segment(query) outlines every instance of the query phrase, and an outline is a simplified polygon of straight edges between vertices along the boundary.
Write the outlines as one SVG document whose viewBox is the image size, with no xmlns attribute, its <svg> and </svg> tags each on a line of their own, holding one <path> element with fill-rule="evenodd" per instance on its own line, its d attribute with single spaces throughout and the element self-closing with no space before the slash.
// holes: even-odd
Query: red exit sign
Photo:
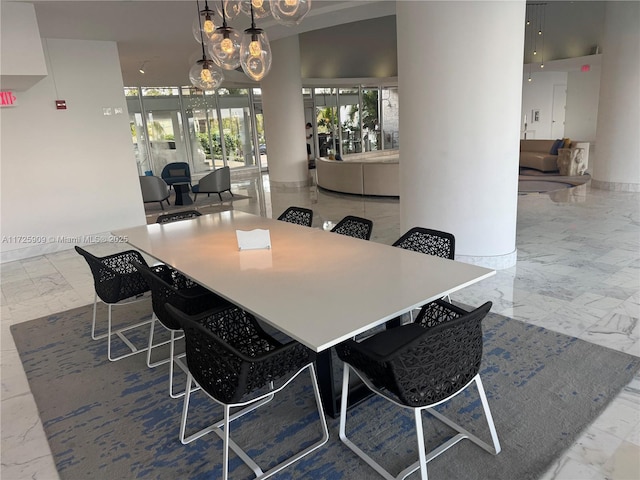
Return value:
<svg viewBox="0 0 640 480">
<path fill-rule="evenodd" d="M 13 106 L 17 104 L 17 98 L 12 91 L 1 91 L 0 94 L 0 106 L 4 107 L 9 106 Z"/>
</svg>

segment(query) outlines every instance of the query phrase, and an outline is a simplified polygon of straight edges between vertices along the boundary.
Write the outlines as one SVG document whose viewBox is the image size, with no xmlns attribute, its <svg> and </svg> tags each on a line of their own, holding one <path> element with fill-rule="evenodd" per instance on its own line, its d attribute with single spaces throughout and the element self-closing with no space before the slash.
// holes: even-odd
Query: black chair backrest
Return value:
<svg viewBox="0 0 640 480">
<path fill-rule="evenodd" d="M 277 219 L 283 221 L 290 223 L 311 227 L 313 218 L 313 210 L 301 207 L 291 206 L 284 211 Z"/>
<path fill-rule="evenodd" d="M 297 342 L 282 344 L 265 332 L 252 315 L 237 307 L 213 310 L 194 316 L 190 316 L 168 304 L 167 310 L 180 324 L 185 334 L 187 364 L 190 372 L 201 387 L 209 394 L 218 400 L 227 404 L 237 402 L 245 396 L 290 372 L 296 371 L 315 360 L 315 353 Z"/>
<path fill-rule="evenodd" d="M 455 238 L 453 234 L 441 231 L 419 227 L 414 227 L 408 231 L 395 242 L 392 244 L 394 246 L 409 250 L 450 259 L 454 260 L 455 254 Z"/>
<path fill-rule="evenodd" d="M 190 165 L 186 162 L 172 162 L 165 165 L 161 173 L 161 178 L 171 181 L 172 178 L 187 179 L 191 180 Z"/>
<path fill-rule="evenodd" d="M 230 305 L 226 301 L 194 282 L 175 270 L 165 265 L 160 265 L 151 267 L 134 262 L 135 266 L 146 281 L 151 291 L 153 311 L 160 322 L 169 329 L 178 330 L 182 327 L 174 317 L 167 312 L 166 305 L 171 304 L 180 310 L 189 314 L 195 314 L 212 308 L 218 305 Z"/>
<path fill-rule="evenodd" d="M 189 210 L 185 211 L 170 213 L 158 216 L 156 223 L 160 224 L 169 223 L 182 220 L 191 219 L 202 215 L 201 213 L 195 210 Z"/>
<path fill-rule="evenodd" d="M 378 389 L 385 389 L 394 394 L 403 404 L 413 407 L 423 406 L 439 402 L 460 390 L 478 373 L 482 357 L 483 341 L 481 323 L 493 304 L 488 302 L 470 312 L 438 299 L 433 304 L 432 326 L 422 323 L 419 317 L 416 322 L 386 330 L 359 343 L 349 340 L 336 347 L 339 357 L 361 372 Z"/>
<path fill-rule="evenodd" d="M 372 231 L 373 222 L 367 219 L 355 216 L 346 216 L 334 226 L 331 232 L 366 240 L 370 239 Z"/>
<path fill-rule="evenodd" d="M 138 251 L 130 250 L 103 257 L 97 257 L 80 247 L 75 245 L 75 250 L 86 259 L 93 276 L 95 289 L 98 296 L 105 303 L 113 303 L 145 293 L 150 290 L 146 282 L 132 263 L 136 262 L 146 265 L 146 261 Z"/>
</svg>

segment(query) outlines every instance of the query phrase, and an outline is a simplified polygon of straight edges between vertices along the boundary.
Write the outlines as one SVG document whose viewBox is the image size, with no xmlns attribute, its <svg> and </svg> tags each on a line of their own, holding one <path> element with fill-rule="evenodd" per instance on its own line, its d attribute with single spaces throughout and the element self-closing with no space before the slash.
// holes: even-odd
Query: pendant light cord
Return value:
<svg viewBox="0 0 640 480">
<path fill-rule="evenodd" d="M 55 76 L 54 68 L 50 53 L 48 41 L 48 38 L 45 38 L 44 41 L 46 53 L 46 55 L 49 61 L 49 67 L 51 70 L 51 76 L 53 83 L 54 88 L 56 97 L 56 99 L 59 99 L 59 95 L 56 81 Z"/>
<path fill-rule="evenodd" d="M 227 26 L 226 20 L 226 16 L 224 4 L 224 0 L 221 0 L 221 9 L 223 20 L 223 27 L 226 28 Z"/>
<path fill-rule="evenodd" d="M 201 39 L 202 53 L 202 61 L 206 60 L 205 47 L 202 30 L 201 14 L 200 13 L 199 0 L 197 0 L 197 12 L 199 24 L 200 35 Z"/>
</svg>

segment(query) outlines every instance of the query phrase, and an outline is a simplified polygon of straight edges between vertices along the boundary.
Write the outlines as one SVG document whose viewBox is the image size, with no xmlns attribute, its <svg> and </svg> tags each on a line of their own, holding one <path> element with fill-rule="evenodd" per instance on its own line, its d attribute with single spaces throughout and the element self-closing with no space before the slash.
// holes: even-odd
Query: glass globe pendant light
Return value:
<svg viewBox="0 0 640 480">
<path fill-rule="evenodd" d="M 233 70 L 239 67 L 241 63 L 240 58 L 241 43 L 242 39 L 240 33 L 232 27 L 227 26 L 224 4 L 222 4 L 222 9 L 223 25 L 215 30 L 208 43 L 208 49 L 212 59 L 217 65 L 226 70 Z"/>
<path fill-rule="evenodd" d="M 271 51 L 267 35 L 262 29 L 256 27 L 254 17 L 253 6 L 251 6 L 251 27 L 245 30 L 242 40 L 240 52 L 241 63 L 243 70 L 248 77 L 256 81 L 262 80 L 268 73 L 271 67 L 272 57 Z"/>
<path fill-rule="evenodd" d="M 197 61 L 191 68 L 189 72 L 189 77 L 192 84 L 196 87 L 204 91 L 217 89 L 216 88 L 225 80 L 221 70 L 215 66 L 214 62 L 206 57 L 205 48 L 204 33 L 203 28 L 199 28 L 201 37 L 200 40 L 202 51 L 202 59 Z M 198 20 L 200 24 L 202 18 L 200 15 L 199 0 L 197 0 L 198 10 Z"/>
<path fill-rule="evenodd" d="M 200 10 L 198 5 L 198 16 L 194 21 L 192 28 L 193 34 L 197 42 L 202 43 L 211 37 L 214 33 L 216 29 L 213 19 L 215 14 L 214 10 L 209 8 L 207 0 L 205 0 L 205 9 Z"/>
<path fill-rule="evenodd" d="M 224 79 L 224 76 L 221 70 L 217 68 L 213 61 L 203 57 L 203 59 L 197 61 L 191 68 L 189 72 L 189 77 L 193 86 L 204 91 L 213 90 L 219 87 Z"/>
<path fill-rule="evenodd" d="M 222 9 L 227 20 L 231 21 L 238 16 L 241 12 L 240 3 L 236 0 L 223 0 L 222 5 Z M 222 11 L 221 14 L 222 16 Z"/>
<path fill-rule="evenodd" d="M 310 11 L 312 0 L 271 0 L 271 12 L 274 18 L 280 23 L 287 26 L 294 26 L 300 23 L 306 14 Z"/>
<path fill-rule="evenodd" d="M 240 11 L 247 15 L 249 15 L 258 19 L 265 18 L 271 14 L 271 2 L 268 0 L 240 0 L 239 5 Z"/>
</svg>

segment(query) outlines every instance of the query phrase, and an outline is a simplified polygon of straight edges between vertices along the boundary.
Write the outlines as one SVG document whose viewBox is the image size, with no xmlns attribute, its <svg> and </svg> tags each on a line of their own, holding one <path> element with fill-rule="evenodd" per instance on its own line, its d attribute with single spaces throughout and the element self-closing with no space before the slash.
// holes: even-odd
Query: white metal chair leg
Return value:
<svg viewBox="0 0 640 480">
<path fill-rule="evenodd" d="M 112 328 L 112 306 L 128 305 L 144 299 L 146 297 L 137 298 L 120 303 L 114 304 L 107 304 L 108 314 L 108 322 L 107 331 L 100 334 L 96 334 L 96 324 L 98 297 L 97 293 L 94 294 L 94 302 L 92 316 L 91 336 L 93 340 L 97 340 L 107 338 L 108 359 L 111 361 L 116 361 L 129 356 L 146 351 L 148 347 L 140 349 L 135 346 L 123 333 L 129 330 L 143 326 L 151 322 L 153 320 L 147 320 L 113 331 Z M 131 352 L 114 358 L 111 353 L 111 342 L 114 335 L 119 337 L 127 346 Z"/>
<path fill-rule="evenodd" d="M 161 365 L 168 364 L 173 357 L 170 355 L 169 357 L 158 360 L 154 362 L 151 362 L 151 358 L 154 349 L 167 345 L 171 345 L 174 342 L 184 337 L 184 335 L 175 336 L 175 331 L 167 328 L 160 322 L 154 312 L 152 316 L 147 353 L 147 366 L 150 368 L 154 368 Z M 171 333 L 171 339 L 157 343 L 152 343 L 156 332 L 155 326 L 156 322 L 160 324 L 160 326 Z"/>
<path fill-rule="evenodd" d="M 180 398 L 186 394 L 184 390 L 180 392 L 176 393 L 174 389 L 173 381 L 174 377 L 174 362 L 187 374 L 187 368 L 180 362 L 179 357 L 183 357 L 184 353 L 179 356 L 175 356 L 175 342 L 180 339 L 184 338 L 184 334 L 174 330 L 166 328 L 158 319 L 154 312 L 152 316 L 147 353 L 147 365 L 150 369 L 162 365 L 169 364 L 169 394 L 171 398 Z M 153 341 L 155 333 L 155 325 L 157 321 L 161 326 L 170 332 L 170 339 L 159 343 L 154 344 Z M 170 353 L 168 357 L 151 363 L 151 358 L 153 349 L 169 344 Z"/>
<path fill-rule="evenodd" d="M 149 324 L 151 320 L 147 320 L 113 331 L 112 330 L 112 310 L 113 304 L 108 304 L 108 328 L 107 332 L 108 354 L 108 359 L 111 361 L 117 361 L 124 358 L 147 351 L 148 347 L 140 349 L 135 346 L 124 334 L 123 332 Z M 112 338 L 115 334 L 117 336 L 130 348 L 130 352 L 117 357 L 113 357 L 111 352 Z"/>
<path fill-rule="evenodd" d="M 493 445 L 493 449 L 487 450 L 494 455 L 497 455 L 501 450 L 501 446 L 498 437 L 494 422 L 483 385 L 479 374 L 475 378 L 476 384 L 486 418 L 490 431 Z"/>
<path fill-rule="evenodd" d="M 277 465 L 273 467 L 258 478 L 265 479 L 270 477 L 312 452 L 324 445 L 329 440 L 329 434 L 325 416 L 324 415 L 320 393 L 315 370 L 314 364 L 309 364 L 310 374 L 313 386 L 317 408 L 323 432 L 322 438 L 317 442 L 311 445 L 305 449 Z M 290 381 L 296 377 L 294 376 Z"/>
<path fill-rule="evenodd" d="M 341 401 L 341 408 L 340 419 L 339 436 L 342 442 L 384 478 L 387 480 L 398 480 L 394 477 L 357 446 L 347 438 L 345 430 L 346 430 L 346 421 L 348 401 L 349 385 L 349 370 L 352 368 L 345 362 L 343 370 L 343 377 Z"/>
<path fill-rule="evenodd" d="M 449 443 L 456 439 L 452 444 L 463 439 L 468 439 L 489 453 L 496 455 L 502 450 L 498 439 L 497 434 L 481 380 L 479 374 L 471 380 L 475 382 L 483 408 L 486 420 L 488 424 L 492 439 L 493 447 L 479 438 L 445 416 L 431 408 L 426 409 L 428 413 L 459 432 L 456 436 L 452 438 Z M 438 454 L 443 452 L 439 452 L 429 459 L 434 458 Z"/>
<path fill-rule="evenodd" d="M 229 445 L 230 435 L 229 429 L 230 425 L 229 417 L 230 409 L 229 405 L 224 405 L 223 436 L 223 480 L 228 480 Z"/>
<path fill-rule="evenodd" d="M 171 359 L 169 371 L 169 393 L 171 398 L 180 398 L 184 396 L 188 385 L 184 387 L 186 389 L 178 393 L 174 392 L 174 377 L 175 365 L 177 364 L 180 369 L 186 374 L 188 374 L 188 367 L 180 360 L 187 355 L 184 353 L 177 355 L 175 353 L 175 341 L 185 337 L 183 334 L 177 335 L 177 331 L 171 331 L 170 352 L 170 359 Z M 200 386 L 196 384 L 192 391 L 200 390 Z"/>
<path fill-rule="evenodd" d="M 148 368 L 152 368 L 169 363 L 171 357 L 162 359 L 157 361 L 153 362 L 151 360 L 152 353 L 154 348 L 162 346 L 167 344 L 171 341 L 162 342 L 158 344 L 154 344 L 153 342 L 155 331 L 155 326 L 157 318 L 154 312 L 152 315 L 147 352 L 147 364 Z"/>
<path fill-rule="evenodd" d="M 229 431 L 229 424 L 234 420 L 256 409 L 272 400 L 274 396 L 270 395 L 230 415 L 230 406 L 223 405 L 225 410 L 225 414 L 222 420 L 214 424 L 204 428 L 185 438 L 186 425 L 188 412 L 188 407 L 191 393 L 201 388 L 188 371 L 187 387 L 185 390 L 182 419 L 181 418 L 180 439 L 183 444 L 187 444 L 211 432 L 216 433 L 223 441 L 225 453 L 227 453 L 227 446 L 232 449 L 247 466 L 252 469 L 257 477 L 263 473 L 259 466 L 229 437 L 225 438 L 225 433 Z M 191 388 L 194 383 L 195 388 Z M 225 430 L 220 430 L 222 426 Z"/>
<path fill-rule="evenodd" d="M 170 333 L 171 338 L 170 339 L 169 369 L 169 394 L 171 398 L 177 398 L 181 397 L 186 394 L 186 389 L 180 393 L 174 393 L 173 389 L 174 367 L 174 363 L 177 359 L 175 357 L 175 342 L 176 338 L 175 334 L 176 332 L 172 330 Z"/>
<path fill-rule="evenodd" d="M 386 480 L 396 480 L 403 479 L 415 471 L 420 470 L 422 480 L 427 480 L 427 463 L 463 439 L 468 439 L 488 452 L 494 455 L 498 454 L 501 450 L 497 434 L 484 389 L 479 374 L 474 377 L 462 390 L 438 403 L 443 403 L 452 398 L 473 382 L 475 382 L 492 438 L 493 446 L 490 445 L 438 412 L 432 407 L 413 408 L 402 405 L 387 397 L 382 396 L 393 403 L 403 408 L 411 408 L 414 412 L 419 453 L 419 460 L 403 470 L 398 476 L 394 477 L 346 437 L 346 421 L 350 366 L 345 363 L 343 377 L 343 392 L 341 404 L 340 429 L 340 439 L 347 446 Z M 421 414 L 422 410 L 426 410 L 430 414 L 450 427 L 460 432 L 430 452 L 425 453 L 424 436 Z M 366 380 L 360 377 L 365 383 L 369 384 Z"/>
<path fill-rule="evenodd" d="M 183 410 L 181 422 L 180 435 L 180 439 L 183 444 L 187 444 L 192 442 L 217 429 L 222 425 L 224 421 L 213 424 L 185 437 L 188 414 L 188 408 L 191 394 L 201 388 L 195 381 L 190 373 L 188 373 L 187 384 L 185 391 L 183 406 Z M 273 399 L 274 395 L 272 394 L 268 396 L 247 406 L 247 407 L 236 412 L 230 416 L 230 422 L 246 414 L 267 403 Z"/>
<path fill-rule="evenodd" d="M 329 433 L 323 409 L 318 385 L 313 364 L 308 364 L 286 382 L 275 390 L 254 401 L 230 405 L 222 404 L 224 409 L 224 416 L 222 420 L 185 438 L 186 423 L 187 419 L 189 399 L 192 392 L 191 385 L 195 382 L 190 372 L 188 376 L 180 432 L 181 443 L 186 444 L 211 432 L 216 433 L 223 441 L 223 480 L 228 479 L 229 447 L 233 450 L 246 465 L 253 470 L 257 480 L 262 480 L 272 476 L 325 444 L 329 438 Z M 268 470 L 264 472 L 247 453 L 230 438 L 230 425 L 232 421 L 250 412 L 272 400 L 275 394 L 283 389 L 305 369 L 309 369 L 314 391 L 316 404 L 323 432 L 320 440 Z M 230 415 L 230 407 L 243 406 L 246 407 Z"/>
<path fill-rule="evenodd" d="M 230 406 L 226 405 L 224 407 L 223 429 L 218 428 L 214 430 L 223 441 L 223 480 L 228 480 L 229 448 L 233 449 L 236 454 L 241 458 L 247 466 L 252 469 L 256 478 L 262 478 L 263 472 L 261 468 L 230 438 L 230 424 L 232 420 L 232 416 L 230 416 Z"/>
<path fill-rule="evenodd" d="M 425 449 L 424 436 L 421 411 L 420 409 L 415 409 L 414 414 L 416 427 L 416 431 L 418 447 L 419 459 L 420 474 L 422 480 L 428 480 L 427 467 L 427 461 Z"/>
<path fill-rule="evenodd" d="M 151 321 L 151 326 L 149 332 L 149 345 L 147 348 L 147 367 L 154 368 L 163 365 L 169 364 L 169 396 L 172 398 L 180 398 L 184 396 L 185 390 L 176 393 L 173 386 L 174 372 L 175 371 L 174 364 L 177 364 L 183 372 L 187 373 L 187 367 L 179 360 L 186 354 L 175 355 L 175 345 L 177 340 L 184 338 L 184 334 L 167 328 L 159 322 L 171 335 L 170 339 L 159 343 L 153 343 L 153 339 L 155 331 L 155 325 L 158 320 L 154 312 Z M 157 348 L 169 344 L 169 356 L 151 363 L 151 357 L 154 348 Z M 194 390 L 199 390 L 201 386 L 197 386 Z"/>
<path fill-rule="evenodd" d="M 91 333 L 92 339 L 96 340 L 104 338 L 106 338 L 107 334 L 107 333 L 102 334 L 100 335 L 96 335 L 96 321 L 97 309 L 98 297 L 97 293 L 95 293 L 94 298 L 93 310 L 92 327 Z"/>
</svg>

